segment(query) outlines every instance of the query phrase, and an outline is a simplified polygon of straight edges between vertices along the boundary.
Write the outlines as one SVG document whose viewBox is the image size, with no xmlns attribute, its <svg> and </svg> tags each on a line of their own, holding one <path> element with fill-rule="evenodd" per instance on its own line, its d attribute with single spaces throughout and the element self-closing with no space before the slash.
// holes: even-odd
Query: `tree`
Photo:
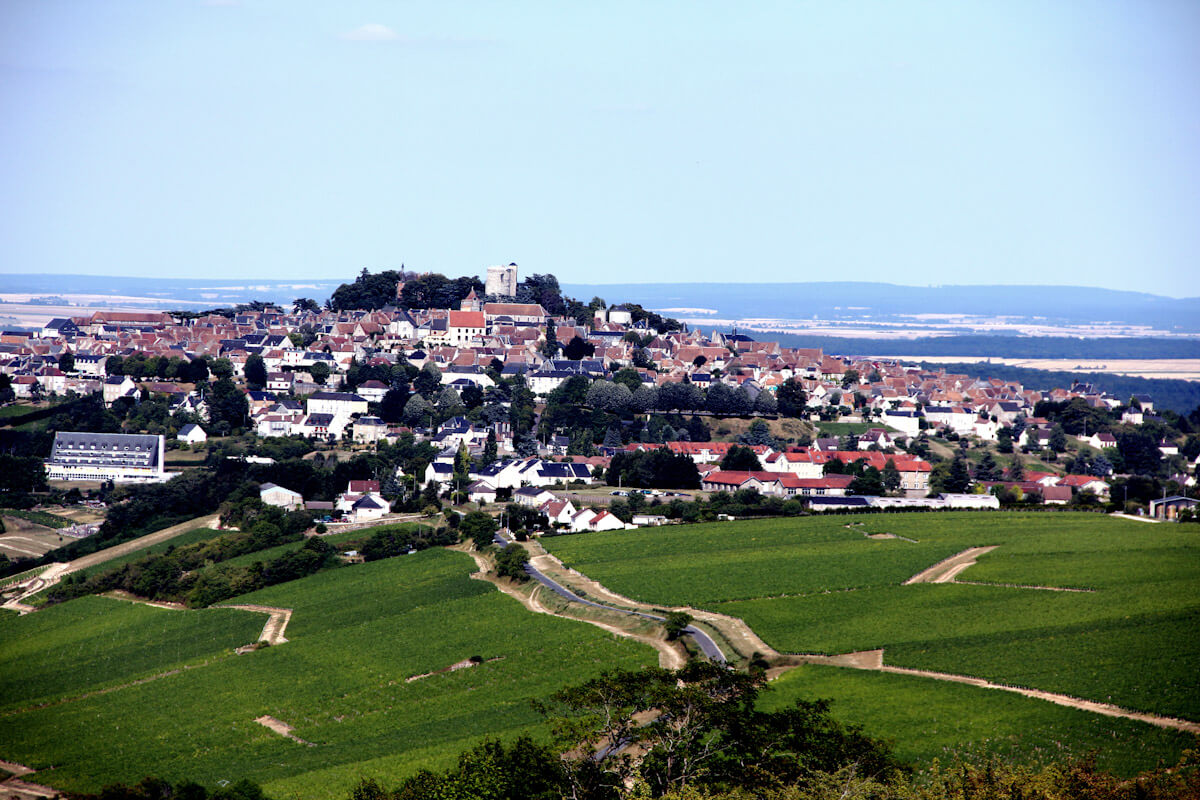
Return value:
<svg viewBox="0 0 1200 800">
<path fill-rule="evenodd" d="M 292 305 L 294 313 L 301 314 L 306 312 L 319 313 L 321 309 L 319 304 L 313 299 L 301 297 L 293 300 Z"/>
<path fill-rule="evenodd" d="M 216 379 L 223 379 L 232 377 L 234 371 L 232 363 L 226 358 L 216 358 L 209 365 L 209 371 Z"/>
<path fill-rule="evenodd" d="M 771 434 L 768 424 L 762 420 L 755 420 L 750 426 L 746 433 L 739 436 L 738 439 L 741 444 L 752 446 L 756 445 L 772 447 L 773 448 L 779 446 L 775 439 Z"/>
<path fill-rule="evenodd" d="M 1008 454 L 1013 452 L 1013 435 L 1010 427 L 1001 427 L 997 432 L 997 448 L 1000 453 Z"/>
<path fill-rule="evenodd" d="M 404 423 L 410 426 L 415 426 L 423 424 L 430 424 L 429 416 L 431 409 L 430 404 L 419 394 L 414 394 L 409 397 L 404 407 L 403 416 Z"/>
<path fill-rule="evenodd" d="M 1065 432 L 1061 424 L 1055 424 L 1052 428 L 1048 442 L 1048 446 L 1056 453 L 1061 453 L 1065 451 L 1067 447 L 1067 440 Z"/>
<path fill-rule="evenodd" d="M 728 471 L 762 471 L 763 467 L 754 451 L 748 447 L 736 446 L 731 447 L 721 462 L 721 469 Z"/>
<path fill-rule="evenodd" d="M 867 465 L 854 478 L 848 488 L 849 492 L 856 495 L 883 496 L 887 490 L 881 473 L 877 468 Z"/>
<path fill-rule="evenodd" d="M 522 547 L 514 544 L 501 549 L 496 558 L 496 569 L 499 576 L 509 578 L 519 583 L 529 580 L 529 576 L 525 569 L 530 559 L 529 552 Z"/>
<path fill-rule="evenodd" d="M 888 493 L 892 493 L 896 492 L 900 489 L 901 483 L 901 475 L 893 459 L 889 458 L 886 463 L 882 473 L 882 479 L 884 487 Z"/>
<path fill-rule="evenodd" d="M 320 361 L 313 364 L 309 369 L 309 373 L 314 383 L 324 386 L 331 374 L 331 369 L 327 363 Z"/>
<path fill-rule="evenodd" d="M 789 417 L 800 417 L 806 407 L 807 397 L 800 383 L 795 378 L 788 378 L 779 388 L 776 395 L 779 413 Z"/>
<path fill-rule="evenodd" d="M 763 414 L 775 414 L 778 409 L 778 404 L 775 396 L 771 391 L 762 390 L 754 400 L 753 409 L 755 412 Z"/>
<path fill-rule="evenodd" d="M 1008 479 L 1015 482 L 1024 480 L 1024 467 L 1022 459 L 1019 455 L 1014 455 L 1010 463 L 1007 473 Z"/>
<path fill-rule="evenodd" d="M 473 511 L 465 515 L 460 525 L 460 529 L 464 537 L 472 540 L 478 550 L 486 549 L 493 543 L 494 535 L 498 527 L 496 520 L 486 513 L 479 511 Z"/>
<path fill-rule="evenodd" d="M 563 354 L 565 358 L 572 360 L 579 360 L 592 357 L 595 351 L 595 345 L 582 339 L 578 336 L 574 336 L 563 349 Z"/>
<path fill-rule="evenodd" d="M 413 381 L 413 388 L 415 392 L 427 398 L 433 398 L 435 391 L 440 387 L 442 379 L 442 373 L 432 361 L 426 363 Z"/>
<path fill-rule="evenodd" d="M 861 379 L 860 374 L 856 369 L 850 368 L 843 373 L 841 386 L 845 389 L 858 385 Z"/>
<path fill-rule="evenodd" d="M 691 616 L 685 612 L 677 611 L 673 611 L 667 613 L 664 623 L 668 641 L 674 641 L 684 634 L 686 629 L 693 621 Z"/>
<path fill-rule="evenodd" d="M 984 481 L 999 481 L 1002 477 L 1002 471 L 993 456 L 990 452 L 986 452 L 980 462 L 976 469 L 975 476 L 977 480 Z"/>
<path fill-rule="evenodd" d="M 260 390 L 266 385 L 268 376 L 264 360 L 260 354 L 251 354 L 247 358 L 244 370 L 245 378 L 248 385 L 253 389 Z"/>
<path fill-rule="evenodd" d="M 487 444 L 484 445 L 484 455 L 480 460 L 484 468 L 488 465 L 496 463 L 496 459 L 500 456 L 496 440 L 496 429 L 492 428 L 488 428 L 487 435 Z"/>
<path fill-rule="evenodd" d="M 75 360 L 73 354 L 68 350 L 64 349 L 58 360 L 58 367 L 64 372 L 72 372 L 75 368 Z"/>
<path fill-rule="evenodd" d="M 227 377 L 223 377 L 214 383 L 207 399 L 209 410 L 209 419 L 215 426 L 223 422 L 231 429 L 240 428 L 246 424 L 249 411 L 248 401 L 244 393 Z"/>
<path fill-rule="evenodd" d="M 540 351 L 543 356 L 550 359 L 556 358 L 560 350 L 560 345 L 557 337 L 556 324 L 552 321 L 546 326 L 544 341 L 541 346 Z"/>
<path fill-rule="evenodd" d="M 379 415 L 382 420 L 389 423 L 400 423 L 404 421 L 404 415 L 409 396 L 408 388 L 392 388 L 387 391 L 380 402 Z"/>
</svg>

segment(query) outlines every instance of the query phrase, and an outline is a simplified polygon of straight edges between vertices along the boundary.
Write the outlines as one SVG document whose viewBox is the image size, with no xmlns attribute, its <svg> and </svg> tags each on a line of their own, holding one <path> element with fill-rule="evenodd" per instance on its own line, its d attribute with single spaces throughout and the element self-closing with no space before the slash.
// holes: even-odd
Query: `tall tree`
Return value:
<svg viewBox="0 0 1200 800">
<path fill-rule="evenodd" d="M 264 360 L 260 354 L 251 354 L 247 359 L 244 369 L 244 373 L 247 384 L 254 390 L 260 390 L 266 385 L 268 376 Z"/>
</svg>

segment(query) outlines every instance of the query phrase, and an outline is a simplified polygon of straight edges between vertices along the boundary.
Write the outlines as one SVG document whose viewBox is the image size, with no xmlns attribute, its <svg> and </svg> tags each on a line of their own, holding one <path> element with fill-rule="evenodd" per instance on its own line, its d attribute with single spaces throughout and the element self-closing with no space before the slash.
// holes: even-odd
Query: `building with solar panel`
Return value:
<svg viewBox="0 0 1200 800">
<path fill-rule="evenodd" d="M 162 482 L 173 476 L 164 472 L 164 436 L 158 435 L 70 432 L 57 432 L 50 457 L 45 463 L 48 479 L 66 481 L 112 481 L 116 483 L 147 482 Z"/>
</svg>

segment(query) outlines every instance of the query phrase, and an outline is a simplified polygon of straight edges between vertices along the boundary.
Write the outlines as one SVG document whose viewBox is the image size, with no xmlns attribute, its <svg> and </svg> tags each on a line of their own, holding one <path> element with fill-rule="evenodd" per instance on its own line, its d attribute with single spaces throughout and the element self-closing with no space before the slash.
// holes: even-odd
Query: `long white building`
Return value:
<svg viewBox="0 0 1200 800">
<path fill-rule="evenodd" d="M 45 463 L 48 479 L 67 481 L 112 481 L 116 483 L 151 482 L 165 481 L 172 476 L 164 472 L 164 436 L 158 435 L 71 432 L 57 432 L 50 457 Z"/>
</svg>

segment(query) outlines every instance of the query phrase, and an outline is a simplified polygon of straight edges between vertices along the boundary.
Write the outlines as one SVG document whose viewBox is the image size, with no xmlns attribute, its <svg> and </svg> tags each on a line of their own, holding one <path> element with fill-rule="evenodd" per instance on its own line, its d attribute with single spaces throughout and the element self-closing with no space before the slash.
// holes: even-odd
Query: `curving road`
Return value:
<svg viewBox="0 0 1200 800">
<path fill-rule="evenodd" d="M 576 602 L 587 606 L 604 609 L 661 622 L 665 621 L 664 617 L 633 610 L 625 609 L 588 600 L 580 596 L 547 576 L 531 564 L 526 564 L 525 571 L 532 578 L 556 594 L 570 602 Z M 717 663 L 726 663 L 726 658 L 713 639 L 706 633 L 693 625 L 689 625 L 682 630 L 686 634 L 692 636 L 706 657 Z M 511 543 L 496 533 L 495 543 L 503 549 Z"/>
</svg>

